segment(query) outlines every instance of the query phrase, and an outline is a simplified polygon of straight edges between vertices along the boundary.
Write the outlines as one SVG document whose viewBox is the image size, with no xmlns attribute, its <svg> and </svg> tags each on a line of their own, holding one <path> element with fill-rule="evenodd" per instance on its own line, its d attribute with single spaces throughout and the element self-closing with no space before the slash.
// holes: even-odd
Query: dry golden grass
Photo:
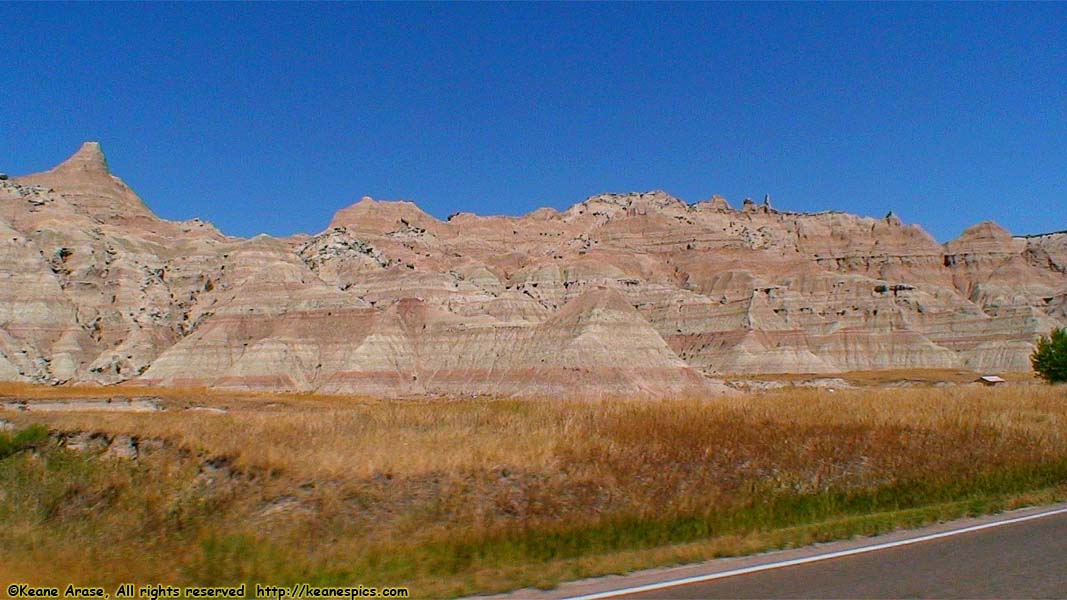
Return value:
<svg viewBox="0 0 1067 600">
<path fill-rule="evenodd" d="M 314 577 L 391 585 L 409 584 L 422 594 L 442 595 L 554 582 L 563 578 L 825 538 L 1004 505 L 1012 495 L 1052 500 L 1067 468 L 1067 401 L 1065 389 L 1039 385 L 991 387 L 826 390 L 798 388 L 766 394 L 665 401 L 536 401 L 494 400 L 375 401 L 341 397 L 161 390 L 0 387 L 0 395 L 44 399 L 152 394 L 164 398 L 168 410 L 152 413 L 0 412 L 0 416 L 20 424 L 41 423 L 56 431 L 94 431 L 166 440 L 169 451 L 127 467 L 110 461 L 105 474 L 77 471 L 86 480 L 42 520 L 26 519 L 8 541 L 37 549 L 29 555 L 52 566 L 40 578 L 55 579 L 89 572 L 122 578 L 124 555 L 140 555 L 136 575 L 169 580 Z M 211 499 L 210 513 L 187 508 L 190 523 L 175 542 L 171 514 L 198 496 Z M 233 467 L 232 477 L 207 485 L 196 475 L 206 460 L 220 458 Z M 183 410 L 188 405 L 226 406 L 225 415 Z M 148 546 L 122 537 L 132 530 L 157 540 Z M 87 517 L 87 506 L 106 508 L 110 517 Z M 111 540 L 110 550 L 90 552 L 97 538 Z M 36 539 L 41 534 L 71 542 L 57 545 Z"/>
<path fill-rule="evenodd" d="M 349 404 L 356 402 L 363 403 L 374 403 L 379 400 L 363 396 L 233 390 L 193 387 L 154 387 L 129 384 L 107 385 L 76 385 L 50 386 L 20 382 L 0 381 L 0 398 L 32 400 L 83 398 L 125 398 L 152 397 L 183 405 L 226 405 L 232 403 L 281 403 L 298 402 L 302 404 L 338 403 Z"/>
<path fill-rule="evenodd" d="M 854 386 L 883 386 L 889 384 L 909 383 L 919 385 L 930 385 L 942 383 L 963 384 L 975 382 L 980 376 L 989 374 L 965 369 L 928 369 L 889 369 L 869 371 L 854 371 L 831 374 L 800 373 L 725 375 L 724 379 L 792 383 L 821 379 L 840 379 Z M 1033 372 L 1008 372 L 996 374 L 1010 382 L 1023 383 L 1035 383 L 1040 381 Z"/>
<path fill-rule="evenodd" d="M 471 469 L 510 468 L 537 471 L 556 471 L 577 455 L 602 454 L 607 462 L 594 463 L 597 467 L 621 460 L 624 465 L 652 462 L 660 452 L 710 456 L 745 444 L 768 445 L 751 449 L 756 456 L 777 454 L 773 447 L 795 436 L 812 438 L 816 431 L 836 433 L 859 428 L 868 434 L 906 428 L 914 436 L 926 431 L 933 437 L 983 433 L 999 439 L 1005 435 L 1022 435 L 1051 452 L 1065 450 L 1067 407 L 1063 389 L 1046 386 L 1007 386 L 992 388 L 971 387 L 843 390 L 835 392 L 802 388 L 761 394 L 667 401 L 605 401 L 441 400 L 374 402 L 343 397 L 297 397 L 292 395 L 177 392 L 166 390 L 174 400 L 194 399 L 197 406 L 227 406 L 225 415 L 176 409 L 150 413 L 53 412 L 9 414 L 21 421 L 44 422 L 57 429 L 119 433 L 167 439 L 182 446 L 232 458 L 239 464 L 312 479 L 365 478 L 382 472 L 401 476 Z M 857 451 L 848 436 L 831 435 L 827 451 Z M 65 388 L 45 388 L 40 398 L 86 397 L 81 390 L 60 394 Z"/>
</svg>

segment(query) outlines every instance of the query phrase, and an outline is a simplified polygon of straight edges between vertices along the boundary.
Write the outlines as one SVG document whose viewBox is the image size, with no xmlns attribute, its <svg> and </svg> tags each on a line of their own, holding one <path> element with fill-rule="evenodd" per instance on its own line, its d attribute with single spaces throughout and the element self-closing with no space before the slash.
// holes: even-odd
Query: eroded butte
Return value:
<svg viewBox="0 0 1067 600">
<path fill-rule="evenodd" d="M 98 144 L 91 142 L 53 170 L 0 182 L 0 379 L 51 383 L 82 382 L 187 385 L 404 396 L 425 394 L 562 395 L 684 395 L 714 392 L 719 374 L 814 373 L 903 368 L 967 368 L 984 371 L 1025 371 L 1036 336 L 1067 323 L 1067 233 L 1017 237 L 992 222 L 977 224 L 946 245 L 892 215 L 878 220 L 837 212 L 789 213 L 747 200 L 736 210 L 720 197 L 690 205 L 664 192 L 595 195 L 563 212 L 545 208 L 521 217 L 455 215 L 442 222 L 408 202 L 363 199 L 338 212 L 326 230 L 316 236 L 233 238 L 198 220 L 176 222 L 160 219 L 110 170 Z"/>
</svg>

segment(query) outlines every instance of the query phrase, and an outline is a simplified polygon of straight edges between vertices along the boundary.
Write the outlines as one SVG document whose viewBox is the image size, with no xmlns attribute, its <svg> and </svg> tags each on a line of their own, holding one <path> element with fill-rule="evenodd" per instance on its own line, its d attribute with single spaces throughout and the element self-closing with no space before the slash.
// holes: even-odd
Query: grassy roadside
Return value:
<svg viewBox="0 0 1067 600">
<path fill-rule="evenodd" d="M 515 572 L 515 580 L 525 581 L 525 588 L 551 589 L 561 582 L 605 575 L 622 574 L 647 569 L 697 563 L 712 559 L 748 555 L 777 550 L 880 534 L 903 529 L 909 529 L 970 516 L 988 515 L 1019 508 L 1067 501 L 1067 486 L 1062 485 L 1024 493 L 991 496 L 870 514 L 850 515 L 770 530 L 758 530 L 743 534 L 727 535 L 691 542 L 638 550 L 626 550 L 575 559 L 550 561 L 542 565 L 539 572 Z M 499 588 L 500 593 L 512 589 L 511 585 Z"/>
<path fill-rule="evenodd" d="M 868 497 L 870 512 L 831 509 L 825 498 L 793 499 L 789 502 L 731 514 L 714 514 L 671 522 L 645 522 L 622 536 L 632 535 L 635 530 L 658 531 L 652 538 L 664 541 L 658 546 L 645 539 L 635 544 L 602 544 L 601 551 L 579 554 L 570 549 L 571 556 L 547 559 L 536 569 L 510 570 L 503 564 L 499 573 L 490 572 L 473 587 L 480 590 L 503 592 L 515 589 L 515 582 L 523 582 L 521 587 L 550 589 L 566 581 L 616 574 L 624 574 L 639 570 L 695 563 L 718 558 L 741 556 L 909 529 L 970 516 L 988 515 L 1019 508 L 1067 501 L 1067 484 L 1059 483 L 1053 486 L 998 494 L 995 487 L 983 486 L 984 490 L 973 489 L 959 498 L 925 504 L 908 502 L 908 507 L 884 509 L 897 503 L 879 504 L 872 495 Z M 797 505 L 808 505 L 806 512 L 793 513 L 783 512 Z M 604 532 L 568 532 L 575 537 L 596 536 Z M 456 594 L 471 593 L 468 589 L 456 587 Z M 811 504 L 821 505 L 823 509 L 811 509 Z M 1007 478 L 993 476 L 1004 483 Z"/>
<path fill-rule="evenodd" d="M 577 402 L 460 401 L 357 404 L 340 400 L 305 404 L 242 400 L 226 415 L 173 411 L 145 414 L 53 413 L 0 413 L 21 428 L 40 422 L 54 433 L 46 444 L 37 434 L 5 433 L 12 452 L 0 455 L 0 563 L 7 578 L 35 582 L 223 584 L 236 582 L 405 585 L 422 598 L 551 586 L 565 580 L 826 541 L 1067 498 L 1067 407 L 1059 390 L 1041 385 L 989 390 L 978 388 L 838 392 L 812 390 L 721 399 L 666 402 Z M 73 431 L 139 436 L 143 444 L 137 459 L 118 459 L 103 449 L 77 453 L 59 446 L 54 435 Z"/>
</svg>

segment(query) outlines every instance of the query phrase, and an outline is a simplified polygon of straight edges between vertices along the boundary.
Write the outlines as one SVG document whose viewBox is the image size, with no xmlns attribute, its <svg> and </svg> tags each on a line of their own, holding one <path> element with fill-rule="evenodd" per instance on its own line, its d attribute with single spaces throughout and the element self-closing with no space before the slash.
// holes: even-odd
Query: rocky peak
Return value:
<svg viewBox="0 0 1067 600">
<path fill-rule="evenodd" d="M 733 210 L 726 198 L 720 195 L 716 194 L 711 197 L 710 204 L 711 208 L 718 210 L 726 211 Z"/>
<path fill-rule="evenodd" d="M 571 218 L 585 214 L 589 214 L 612 217 L 620 213 L 630 216 L 664 212 L 683 211 L 688 210 L 688 205 L 683 201 L 662 190 L 654 190 L 649 192 L 637 193 L 608 193 L 592 196 L 568 209 L 565 214 Z"/>
<path fill-rule="evenodd" d="M 725 197 L 715 193 L 710 199 L 694 203 L 690 208 L 691 210 L 700 211 L 723 213 L 732 211 L 732 208 Z"/>
<path fill-rule="evenodd" d="M 357 202 L 337 212 L 330 224 L 330 228 L 344 227 L 361 234 L 385 234 L 409 227 L 414 227 L 435 232 L 442 223 L 421 209 L 414 203 L 407 201 L 391 201 L 377 200 L 365 195 Z"/>
<path fill-rule="evenodd" d="M 136 228 L 142 233 L 161 232 L 165 229 L 174 228 L 173 224 L 165 223 L 150 211 L 136 194 L 117 177 L 110 173 L 106 159 L 98 142 L 85 142 L 72 156 L 48 171 L 18 177 L 14 180 L 21 185 L 57 191 L 49 205 L 48 218 L 89 218 L 99 223 L 122 224 Z"/>
<path fill-rule="evenodd" d="M 1025 240 L 1016 239 L 1005 229 L 993 221 L 984 221 L 968 228 L 956 239 L 945 244 L 946 254 L 950 255 L 965 254 L 1007 254 L 1021 252 L 1026 245 Z"/>
<path fill-rule="evenodd" d="M 539 221 L 543 221 L 557 217 L 559 213 L 556 209 L 549 207 L 543 207 L 535 210 L 527 215 L 527 218 Z"/>
<path fill-rule="evenodd" d="M 87 141 L 69 158 L 54 168 L 52 172 L 71 172 L 94 173 L 108 175 L 110 174 L 106 158 L 98 142 L 92 141 Z"/>
<path fill-rule="evenodd" d="M 976 241 L 980 240 L 985 241 L 1002 241 L 1009 240 L 1013 237 L 1009 232 L 998 224 L 992 221 L 984 221 L 966 229 L 956 241 Z"/>
</svg>

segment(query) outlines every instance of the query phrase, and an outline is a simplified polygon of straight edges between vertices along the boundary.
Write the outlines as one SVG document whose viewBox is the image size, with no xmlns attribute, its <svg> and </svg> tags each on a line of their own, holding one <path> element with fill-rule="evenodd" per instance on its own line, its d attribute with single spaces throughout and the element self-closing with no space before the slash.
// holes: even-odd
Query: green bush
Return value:
<svg viewBox="0 0 1067 600">
<path fill-rule="evenodd" d="M 1042 336 L 1039 340 L 1036 348 L 1031 357 L 1032 368 L 1046 381 L 1052 383 L 1067 382 L 1067 330 L 1060 328 L 1053 329 L 1048 337 Z"/>
<path fill-rule="evenodd" d="M 27 427 L 15 433 L 0 432 L 0 460 L 20 451 L 38 446 L 48 439 L 48 429 L 42 425 L 36 424 Z"/>
</svg>

